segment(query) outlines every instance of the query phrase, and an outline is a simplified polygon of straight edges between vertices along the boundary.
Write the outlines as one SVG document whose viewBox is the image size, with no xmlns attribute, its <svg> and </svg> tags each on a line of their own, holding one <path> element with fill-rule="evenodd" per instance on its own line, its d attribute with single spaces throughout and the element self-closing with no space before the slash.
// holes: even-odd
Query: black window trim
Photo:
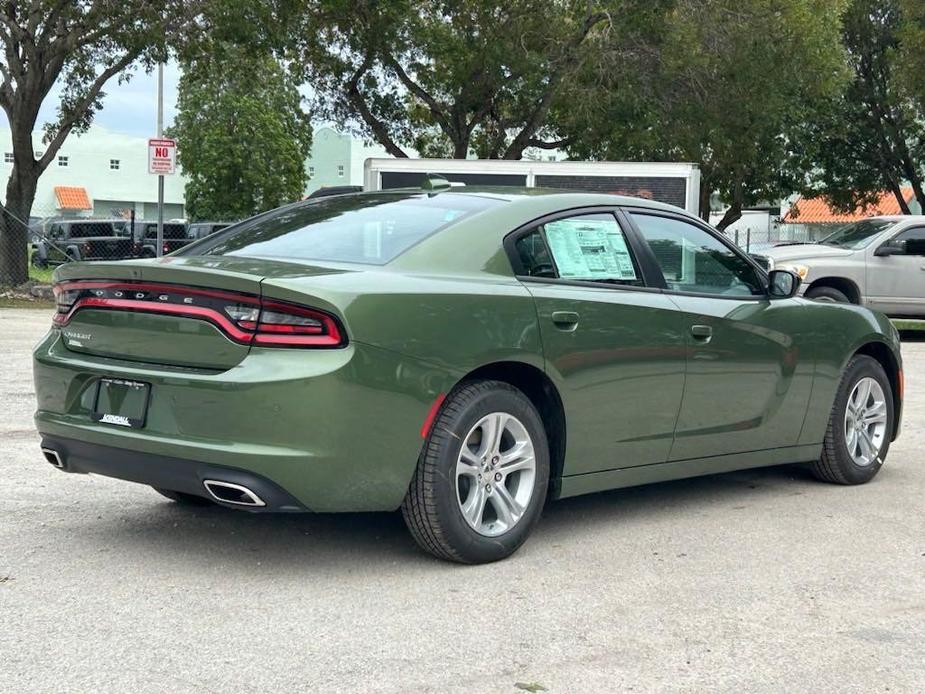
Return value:
<svg viewBox="0 0 925 694">
<path fill-rule="evenodd" d="M 515 276 L 520 282 L 538 283 L 622 291 L 660 292 L 664 290 L 664 279 L 660 272 L 653 274 L 653 267 L 643 261 L 642 253 L 644 244 L 634 227 L 629 227 L 618 205 L 579 207 L 555 211 L 534 219 L 516 228 L 504 237 L 503 246 Z M 607 214 L 612 216 L 626 239 L 630 250 L 641 274 L 642 286 L 618 284 L 587 280 L 564 279 L 560 277 L 538 277 L 527 275 L 515 245 L 518 240 L 546 223 L 577 216 L 583 216 L 592 214 Z M 558 271 L 553 255 L 550 250 L 550 258 L 558 276 Z M 663 286 L 654 286 L 661 282 Z"/>
<path fill-rule="evenodd" d="M 739 248 L 722 233 L 698 218 L 691 216 L 670 211 L 639 206 L 623 205 L 622 209 L 635 234 L 643 240 L 642 234 L 632 217 L 633 213 L 667 218 L 688 223 L 702 230 L 724 245 L 733 253 L 743 259 L 754 269 L 763 293 L 745 296 L 732 296 L 701 292 L 691 292 L 668 288 L 666 280 L 648 243 L 644 243 L 645 247 L 643 252 L 655 267 L 664 286 L 663 292 L 668 295 L 673 295 L 741 301 L 770 301 L 768 273 L 760 264 Z"/>
</svg>

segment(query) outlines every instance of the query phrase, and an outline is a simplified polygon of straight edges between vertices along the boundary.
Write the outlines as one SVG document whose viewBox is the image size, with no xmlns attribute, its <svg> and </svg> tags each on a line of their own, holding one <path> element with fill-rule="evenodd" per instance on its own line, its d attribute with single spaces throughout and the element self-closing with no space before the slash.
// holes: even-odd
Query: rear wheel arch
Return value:
<svg viewBox="0 0 925 694">
<path fill-rule="evenodd" d="M 484 365 L 466 374 L 454 388 L 461 384 L 477 380 L 492 380 L 505 382 L 523 392 L 540 414 L 547 435 L 550 457 L 550 494 L 554 497 L 558 495 L 563 470 L 566 445 L 566 423 L 563 404 L 557 388 L 545 372 L 534 366 L 522 362 L 504 361 Z"/>
<path fill-rule="evenodd" d="M 871 341 L 864 344 L 853 353 L 847 362 L 859 355 L 866 355 L 876 360 L 882 366 L 888 377 L 891 386 L 894 408 L 894 412 L 899 412 L 901 404 L 900 393 L 900 366 L 892 351 L 885 343 L 878 341 Z M 898 424 L 898 416 L 893 423 L 893 430 L 891 438 L 895 438 Z"/>
<path fill-rule="evenodd" d="M 853 281 L 844 277 L 830 276 L 815 280 L 807 287 L 806 292 L 810 292 L 813 289 L 821 287 L 829 287 L 838 290 L 847 296 L 850 302 L 854 304 L 861 304 L 861 293 L 857 284 Z"/>
</svg>

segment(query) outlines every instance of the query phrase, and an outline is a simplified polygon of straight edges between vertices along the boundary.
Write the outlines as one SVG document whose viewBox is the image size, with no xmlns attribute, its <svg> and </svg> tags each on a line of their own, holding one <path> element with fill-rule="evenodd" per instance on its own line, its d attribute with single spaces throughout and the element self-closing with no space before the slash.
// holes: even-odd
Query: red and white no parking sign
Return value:
<svg viewBox="0 0 925 694">
<path fill-rule="evenodd" d="M 170 175 L 175 173 L 176 163 L 176 141 L 169 138 L 152 138 L 148 140 L 148 172 L 152 174 L 163 175 Z"/>
</svg>

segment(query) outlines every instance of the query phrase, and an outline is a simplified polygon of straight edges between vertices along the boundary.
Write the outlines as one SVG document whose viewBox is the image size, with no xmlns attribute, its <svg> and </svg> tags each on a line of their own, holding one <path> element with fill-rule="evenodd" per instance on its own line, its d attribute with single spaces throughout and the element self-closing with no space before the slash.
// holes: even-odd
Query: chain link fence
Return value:
<svg viewBox="0 0 925 694">
<path fill-rule="evenodd" d="M 736 244 L 749 253 L 756 253 L 779 245 L 803 243 L 811 243 L 821 240 L 839 228 L 841 225 L 773 224 L 766 227 L 751 228 L 730 230 L 727 234 Z"/>
<path fill-rule="evenodd" d="M 138 219 L 133 208 L 110 209 L 107 216 L 62 215 L 60 210 L 36 206 L 28 219 L 22 219 L 0 204 L 0 286 L 17 286 L 28 282 L 44 284 L 50 283 L 54 268 L 65 263 L 80 261 L 119 261 L 137 258 L 147 258 L 175 251 L 191 241 L 188 225 L 184 222 L 164 222 L 163 238 L 158 249 L 157 221 Z"/>
</svg>

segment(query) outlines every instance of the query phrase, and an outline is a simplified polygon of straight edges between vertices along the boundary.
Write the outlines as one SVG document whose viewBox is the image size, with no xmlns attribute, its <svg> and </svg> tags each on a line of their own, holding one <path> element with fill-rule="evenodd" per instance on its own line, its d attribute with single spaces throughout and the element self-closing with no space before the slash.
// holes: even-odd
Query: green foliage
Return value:
<svg viewBox="0 0 925 694">
<path fill-rule="evenodd" d="M 519 158 L 526 147 L 543 145 L 542 137 L 549 135 L 548 111 L 558 91 L 589 59 L 589 37 L 609 33 L 612 17 L 595 3 L 584 0 L 513 0 L 503 3 L 492 0 L 444 0 L 440 2 L 321 0 L 305 3 L 300 21 L 292 25 L 292 54 L 316 93 L 318 113 L 338 123 L 360 122 L 360 132 L 379 140 L 394 156 L 405 156 L 404 147 L 413 146 L 424 154 L 463 157 L 473 148 L 482 157 Z"/>
<path fill-rule="evenodd" d="M 843 18 L 843 41 L 851 77 L 845 89 L 805 122 L 806 136 L 797 152 L 799 165 L 811 173 L 805 189 L 812 194 L 824 194 L 839 208 L 846 211 L 875 200 L 884 189 L 890 191 L 906 206 L 900 190 L 905 183 L 910 183 L 920 203 L 925 206 L 922 181 L 923 164 L 925 160 L 925 102 L 910 87 L 916 84 L 914 61 L 923 59 L 924 45 L 915 39 L 916 26 L 904 18 L 901 0 L 853 0 Z"/>
<path fill-rule="evenodd" d="M 904 82 L 910 91 L 911 97 L 916 100 L 919 109 L 925 113 L 925 3 L 921 0 L 902 0 L 901 7 L 903 14 L 903 20 L 899 31 L 901 46 L 899 58 Z"/>
<path fill-rule="evenodd" d="M 692 161 L 700 165 L 702 176 L 701 215 L 708 216 L 710 193 L 716 191 L 730 207 L 721 229 L 739 217 L 744 206 L 788 194 L 793 188 L 793 174 L 784 167 L 801 124 L 815 116 L 817 106 L 839 89 L 844 59 L 837 31 L 841 3 L 836 0 L 679 0 L 663 5 L 661 15 L 649 15 L 649 27 L 639 33 L 643 41 L 599 46 L 607 69 L 586 73 L 557 110 L 562 126 L 574 139 L 569 151 L 577 157 L 628 160 Z M 585 104 L 579 111 L 571 110 L 574 103 Z"/>
<path fill-rule="evenodd" d="M 178 115 L 170 134 L 178 139 L 178 160 L 188 178 L 185 194 L 188 216 L 192 219 L 238 220 L 301 198 L 307 179 L 304 163 L 311 147 L 312 133 L 308 115 L 302 108 L 300 92 L 278 61 L 266 51 L 255 51 L 249 45 L 213 44 L 211 54 L 186 60 L 178 91 Z"/>
</svg>

